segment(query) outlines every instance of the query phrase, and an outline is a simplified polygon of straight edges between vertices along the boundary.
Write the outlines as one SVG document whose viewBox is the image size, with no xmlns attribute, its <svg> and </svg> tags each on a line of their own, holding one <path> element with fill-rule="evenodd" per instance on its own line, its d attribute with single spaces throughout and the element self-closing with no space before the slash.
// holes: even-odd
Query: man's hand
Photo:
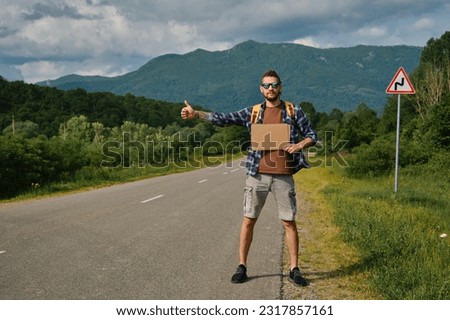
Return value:
<svg viewBox="0 0 450 320">
<path fill-rule="evenodd" d="M 302 148 L 300 144 L 289 144 L 284 147 L 284 151 L 290 154 L 292 154 L 296 152 L 298 152 L 303 149 Z"/>
<path fill-rule="evenodd" d="M 184 119 L 193 119 L 195 116 L 196 111 L 195 111 L 187 101 L 186 99 L 184 102 L 185 103 L 185 107 L 181 110 L 181 118 Z"/>
<path fill-rule="evenodd" d="M 313 145 L 314 144 L 312 139 L 311 138 L 307 138 L 302 141 L 296 144 L 288 144 L 284 147 L 284 151 L 290 153 L 290 154 L 298 152 L 307 148 Z"/>
</svg>

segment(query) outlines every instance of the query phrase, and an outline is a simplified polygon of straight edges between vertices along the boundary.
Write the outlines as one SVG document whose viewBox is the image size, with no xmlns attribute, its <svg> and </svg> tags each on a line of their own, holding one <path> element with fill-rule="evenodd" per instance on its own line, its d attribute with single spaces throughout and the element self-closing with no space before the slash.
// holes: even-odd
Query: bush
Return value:
<svg viewBox="0 0 450 320">
<path fill-rule="evenodd" d="M 396 143 L 395 135 L 392 133 L 375 139 L 370 145 L 363 145 L 355 149 L 353 156 L 349 160 L 349 166 L 346 172 L 352 177 L 375 177 L 385 175 L 393 172 L 395 165 Z M 422 143 L 402 137 L 400 142 L 399 159 L 399 167 L 405 168 L 409 166 L 415 166 L 427 163 L 432 155 L 432 150 L 424 148 Z"/>
<path fill-rule="evenodd" d="M 371 177 L 380 176 L 392 172 L 395 165 L 395 135 L 387 135 L 376 139 L 369 145 L 365 144 L 356 148 L 354 156 L 349 158 L 349 165 L 346 170 L 350 176 L 354 177 L 373 176 Z"/>
<path fill-rule="evenodd" d="M 19 136 L 0 136 L 0 198 L 2 197 L 14 195 L 22 189 L 29 188 L 33 185 L 40 182 L 42 170 L 46 167 L 43 163 L 43 160 L 38 149 L 30 141 Z"/>
<path fill-rule="evenodd" d="M 75 140 L 65 141 L 59 138 L 48 139 L 44 138 L 25 139 L 19 135 L 13 136 L 0 136 L 0 198 L 10 197 L 29 190 L 61 179 L 68 176 L 77 170 L 89 164 L 91 154 L 86 152 L 86 145 L 82 142 Z"/>
</svg>

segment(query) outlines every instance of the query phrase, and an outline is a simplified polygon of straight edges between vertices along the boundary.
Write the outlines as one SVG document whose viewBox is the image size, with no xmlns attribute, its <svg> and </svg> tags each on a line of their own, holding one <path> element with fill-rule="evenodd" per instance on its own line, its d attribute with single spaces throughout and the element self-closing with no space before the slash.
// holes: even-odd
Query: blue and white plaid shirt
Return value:
<svg viewBox="0 0 450 320">
<path fill-rule="evenodd" d="M 290 143 L 294 144 L 299 142 L 301 138 L 311 138 L 315 144 L 317 141 L 317 134 L 313 129 L 310 122 L 299 105 L 294 107 L 295 119 L 291 118 L 286 110 L 285 103 L 282 101 L 282 122 L 290 125 Z M 208 114 L 207 120 L 213 124 L 218 126 L 237 125 L 246 126 L 250 133 L 252 122 L 251 123 L 252 106 L 238 111 L 229 113 L 221 113 L 217 112 Z M 248 152 L 246 165 L 247 169 L 247 174 L 253 176 L 257 174 L 262 153 L 261 151 L 256 151 L 249 149 Z M 293 154 L 293 161 L 294 165 L 293 170 L 294 174 L 303 168 L 307 168 L 310 167 L 302 151 Z M 263 102 L 256 123 L 261 123 L 264 116 L 264 112 L 267 105 Z"/>
</svg>

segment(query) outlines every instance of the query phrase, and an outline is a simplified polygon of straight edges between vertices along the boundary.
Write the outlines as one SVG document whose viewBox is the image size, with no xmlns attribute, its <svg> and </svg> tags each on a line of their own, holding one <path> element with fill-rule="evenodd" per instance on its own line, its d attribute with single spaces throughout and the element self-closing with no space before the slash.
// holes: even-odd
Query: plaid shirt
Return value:
<svg viewBox="0 0 450 320">
<path fill-rule="evenodd" d="M 288 115 L 284 102 L 282 102 L 282 122 L 290 125 L 290 140 L 291 144 L 299 143 L 301 137 L 306 138 L 311 138 L 315 144 L 317 141 L 317 135 L 303 111 L 299 106 L 295 106 L 294 110 L 295 114 L 295 119 L 293 119 Z M 235 125 L 239 125 L 246 126 L 250 133 L 251 129 L 251 120 L 252 106 L 238 111 L 230 113 L 210 113 L 207 118 L 212 124 L 220 126 Z M 246 165 L 247 169 L 247 174 L 253 176 L 257 174 L 262 153 L 261 151 L 256 151 L 249 149 L 248 152 Z M 293 154 L 293 161 L 294 165 L 293 170 L 294 174 L 303 168 L 307 168 L 310 167 L 302 151 Z M 264 112 L 266 107 L 266 103 L 263 103 L 256 123 L 261 123 L 264 116 Z"/>
</svg>

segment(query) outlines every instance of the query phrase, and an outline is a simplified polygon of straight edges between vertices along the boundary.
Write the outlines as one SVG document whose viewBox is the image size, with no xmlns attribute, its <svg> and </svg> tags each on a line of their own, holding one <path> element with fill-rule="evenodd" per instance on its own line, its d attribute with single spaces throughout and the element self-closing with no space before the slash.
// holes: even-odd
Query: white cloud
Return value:
<svg viewBox="0 0 450 320">
<path fill-rule="evenodd" d="M 81 61 L 52 61 L 44 60 L 28 62 L 17 67 L 23 75 L 27 75 L 27 81 L 32 83 L 54 79 L 58 78 L 64 75 L 77 74 L 87 76 L 92 76 L 96 75 L 112 77 L 121 75 L 135 70 L 146 62 L 146 61 L 139 59 L 135 60 L 131 58 L 122 58 L 118 57 L 112 58 L 92 58 Z"/>
<path fill-rule="evenodd" d="M 322 48 L 322 49 L 326 48 L 330 48 L 335 46 L 328 42 L 320 42 L 320 40 L 312 37 L 305 37 L 303 38 L 296 39 L 291 43 L 299 44 L 311 47 L 318 48 Z"/>
<path fill-rule="evenodd" d="M 385 28 L 376 26 L 377 27 L 365 27 L 358 30 L 354 33 L 357 36 L 361 37 L 378 38 L 386 36 L 387 32 Z"/>
<path fill-rule="evenodd" d="M 10 81 L 20 80 L 24 80 L 24 78 L 20 70 L 13 66 L 11 66 L 0 63 L 0 75 L 4 78 Z"/>
<path fill-rule="evenodd" d="M 28 62 L 23 64 L 19 67 L 22 73 L 28 75 L 28 79 L 27 80 L 31 82 L 35 82 L 45 80 L 40 77 L 44 74 L 48 75 L 48 79 L 55 78 L 61 75 L 70 74 L 70 63 L 64 62 L 63 65 L 61 63 L 48 61 L 38 61 L 36 62 Z M 32 77 L 38 75 L 35 79 Z"/>
<path fill-rule="evenodd" d="M 413 24 L 413 28 L 414 28 L 417 30 L 421 30 L 432 29 L 434 26 L 435 28 L 435 21 L 431 18 L 426 17 L 418 20 Z"/>
<path fill-rule="evenodd" d="M 447 0 L 383 0 L 370 2 L 363 0 L 250 0 L 194 0 L 190 1 L 176 0 L 157 1 L 153 0 L 60 0 L 42 0 L 38 2 L 30 0 L 0 0 L 0 62 L 13 68 L 20 69 L 26 80 L 30 82 L 63 76 L 68 73 L 115 75 L 133 70 L 140 65 L 135 65 L 166 53 L 184 53 L 200 48 L 213 51 L 227 49 L 238 43 L 251 39 L 262 42 L 289 42 L 322 48 L 349 46 L 360 44 L 387 45 L 402 44 L 423 46 L 432 37 L 439 37 L 450 28 L 450 7 Z"/>
</svg>

